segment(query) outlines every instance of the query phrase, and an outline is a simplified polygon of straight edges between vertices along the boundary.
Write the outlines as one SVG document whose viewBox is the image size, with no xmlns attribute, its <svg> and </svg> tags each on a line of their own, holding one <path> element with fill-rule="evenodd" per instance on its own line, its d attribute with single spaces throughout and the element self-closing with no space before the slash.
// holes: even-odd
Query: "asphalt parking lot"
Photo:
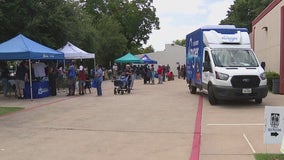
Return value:
<svg viewBox="0 0 284 160">
<path fill-rule="evenodd" d="M 25 107 L 22 111 L 0 117 L 0 157 L 4 160 L 48 160 L 52 159 L 67 160 L 73 159 L 92 160 L 111 160 L 115 159 L 132 160 L 155 160 L 159 159 L 168 160 L 186 160 L 190 159 L 213 160 L 254 160 L 253 153 L 279 153 L 280 145 L 265 145 L 263 140 L 264 106 L 283 106 L 283 95 L 269 94 L 259 106 L 251 102 L 222 102 L 214 107 L 210 105 L 206 95 L 201 94 L 191 95 L 184 80 L 178 79 L 160 85 L 144 85 L 142 80 L 135 80 L 134 89 L 131 94 L 113 95 L 113 85 L 111 81 L 103 81 L 103 97 L 97 97 L 95 89 L 91 89 L 93 93 L 82 96 L 67 97 L 65 92 L 61 90 L 57 96 L 31 100 L 18 100 L 13 97 L 9 98 L 1 96 L 0 105 L 8 107 Z"/>
</svg>

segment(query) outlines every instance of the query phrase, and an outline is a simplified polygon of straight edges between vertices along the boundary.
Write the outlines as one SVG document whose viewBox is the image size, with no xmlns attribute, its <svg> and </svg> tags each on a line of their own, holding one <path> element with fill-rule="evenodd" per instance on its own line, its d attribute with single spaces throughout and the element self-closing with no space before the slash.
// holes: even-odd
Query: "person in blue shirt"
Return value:
<svg viewBox="0 0 284 160">
<path fill-rule="evenodd" d="M 102 96 L 102 90 L 101 86 L 103 79 L 103 71 L 101 65 L 96 65 L 94 77 L 97 83 L 97 87 L 96 85 L 97 91 L 97 96 Z"/>
<path fill-rule="evenodd" d="M 67 96 L 73 96 L 75 95 L 75 91 L 76 77 L 76 73 L 75 64 L 73 61 L 72 63 L 69 67 L 68 74 L 67 73 L 68 77 L 67 76 L 68 80 L 68 90 L 69 92 Z"/>
</svg>

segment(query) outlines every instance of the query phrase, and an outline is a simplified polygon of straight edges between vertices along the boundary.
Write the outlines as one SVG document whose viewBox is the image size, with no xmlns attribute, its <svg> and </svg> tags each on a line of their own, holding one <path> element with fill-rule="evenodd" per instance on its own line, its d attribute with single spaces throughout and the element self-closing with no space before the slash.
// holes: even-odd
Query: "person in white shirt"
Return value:
<svg viewBox="0 0 284 160">
<path fill-rule="evenodd" d="M 116 63 L 115 62 L 112 69 L 113 75 L 113 79 L 114 81 L 117 77 L 118 71 L 118 67 Z"/>
<path fill-rule="evenodd" d="M 59 64 L 57 70 L 57 75 L 58 73 L 57 77 L 58 75 L 57 80 L 57 90 L 61 89 L 60 88 L 64 89 L 63 80 L 64 82 L 64 70 L 62 64 Z"/>
<path fill-rule="evenodd" d="M 36 78 L 41 77 L 45 77 L 46 76 L 45 69 L 47 66 L 45 63 L 41 62 L 37 62 L 33 64 L 34 74 L 34 75 Z"/>
</svg>

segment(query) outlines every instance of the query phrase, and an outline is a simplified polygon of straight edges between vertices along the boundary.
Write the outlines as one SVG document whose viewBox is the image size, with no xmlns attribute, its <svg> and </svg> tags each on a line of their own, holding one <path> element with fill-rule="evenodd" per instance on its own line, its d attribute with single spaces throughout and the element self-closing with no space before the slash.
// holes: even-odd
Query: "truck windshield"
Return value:
<svg viewBox="0 0 284 160">
<path fill-rule="evenodd" d="M 215 66 L 220 67 L 258 67 L 258 63 L 254 54 L 251 50 L 241 49 L 213 49 L 212 51 L 212 55 Z"/>
</svg>

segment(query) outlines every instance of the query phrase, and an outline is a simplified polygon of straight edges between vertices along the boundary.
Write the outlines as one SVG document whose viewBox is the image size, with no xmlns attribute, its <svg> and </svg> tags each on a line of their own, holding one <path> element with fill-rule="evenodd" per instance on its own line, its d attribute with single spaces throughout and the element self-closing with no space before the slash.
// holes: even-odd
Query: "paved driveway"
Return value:
<svg viewBox="0 0 284 160">
<path fill-rule="evenodd" d="M 103 97 L 96 97 L 95 89 L 91 89 L 93 93 L 82 96 L 67 97 L 65 92 L 60 92 L 58 96 L 32 100 L 19 100 L 12 98 L 0 97 L 0 106 L 25 107 L 25 110 L 8 115 L 0 117 L 0 157 L 4 160 L 48 160 L 52 159 L 65 160 L 69 159 L 80 160 L 111 160 L 115 159 L 124 160 L 186 160 L 190 159 L 194 134 L 198 134 L 195 130 L 197 112 L 200 105 L 200 99 L 203 99 L 201 128 L 200 159 L 207 160 L 221 159 L 252 160 L 254 152 L 269 152 L 278 153 L 280 145 L 270 146 L 263 145 L 263 117 L 265 105 L 282 105 L 279 100 L 284 96 L 271 94 L 263 100 L 263 105 L 258 105 L 248 102 L 224 102 L 216 106 L 210 106 L 206 97 L 201 94 L 191 95 L 188 90 L 184 80 L 177 79 L 160 85 L 144 85 L 142 80 L 135 81 L 134 88 L 131 94 L 119 95 L 113 95 L 113 83 L 107 80 L 103 84 Z"/>
</svg>

